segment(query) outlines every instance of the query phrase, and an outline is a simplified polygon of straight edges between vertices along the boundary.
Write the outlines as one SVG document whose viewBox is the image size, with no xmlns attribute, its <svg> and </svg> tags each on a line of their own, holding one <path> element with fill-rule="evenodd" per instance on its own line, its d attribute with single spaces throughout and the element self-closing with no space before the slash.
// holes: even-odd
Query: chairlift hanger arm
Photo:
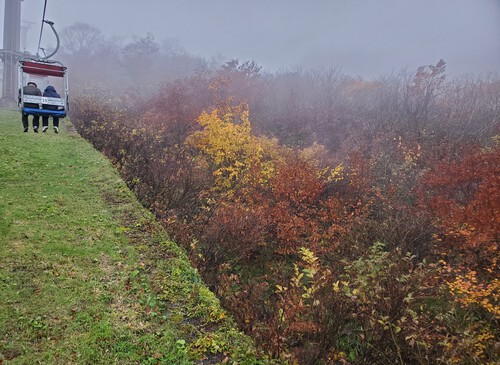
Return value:
<svg viewBox="0 0 500 365">
<path fill-rule="evenodd" d="M 54 22 L 48 20 L 44 20 L 44 23 L 46 23 L 50 26 L 56 37 L 57 42 L 56 47 L 53 52 L 48 55 L 44 56 L 46 57 L 41 57 L 41 59 L 45 60 L 50 58 L 51 57 L 56 54 L 59 49 L 60 45 L 60 39 L 56 30 L 55 31 Z M 39 48 L 40 50 L 40 47 Z"/>
</svg>

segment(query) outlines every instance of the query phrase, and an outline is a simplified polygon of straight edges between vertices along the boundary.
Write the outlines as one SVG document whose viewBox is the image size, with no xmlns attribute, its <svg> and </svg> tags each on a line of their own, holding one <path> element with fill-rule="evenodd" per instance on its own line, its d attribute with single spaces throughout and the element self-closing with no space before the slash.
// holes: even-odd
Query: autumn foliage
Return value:
<svg viewBox="0 0 500 365">
<path fill-rule="evenodd" d="M 335 73 L 293 73 L 263 77 L 255 63 L 231 61 L 215 72 L 164 84 L 158 94 L 150 100 L 92 97 L 84 93 L 73 108 L 72 120 L 79 132 L 112 160 L 133 191 L 164 222 L 172 237 L 182 245 L 207 282 L 245 331 L 253 336 L 263 350 L 285 364 L 496 364 L 500 355 L 500 297 L 498 235 L 500 228 L 500 147 L 497 136 L 500 107 L 498 100 L 500 81 L 490 79 L 469 84 L 445 81 L 445 61 L 420 68 L 414 73 L 367 82 Z M 470 125 L 457 115 L 467 111 Z M 485 112 L 480 114 L 471 105 L 483 105 Z"/>
</svg>

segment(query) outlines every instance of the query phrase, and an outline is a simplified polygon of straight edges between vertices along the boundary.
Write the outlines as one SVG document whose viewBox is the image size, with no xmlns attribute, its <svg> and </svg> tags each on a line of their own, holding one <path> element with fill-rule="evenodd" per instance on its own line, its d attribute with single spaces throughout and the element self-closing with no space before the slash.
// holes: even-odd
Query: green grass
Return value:
<svg viewBox="0 0 500 365">
<path fill-rule="evenodd" d="M 257 356 L 251 340 L 239 332 L 212 293 L 208 291 L 182 251 L 167 236 L 151 214 L 142 208 L 106 159 L 76 133 L 68 120 L 63 120 L 59 133 L 23 133 L 19 113 L 0 110 L 0 364 L 217 364 L 264 364 L 269 362 Z"/>
</svg>

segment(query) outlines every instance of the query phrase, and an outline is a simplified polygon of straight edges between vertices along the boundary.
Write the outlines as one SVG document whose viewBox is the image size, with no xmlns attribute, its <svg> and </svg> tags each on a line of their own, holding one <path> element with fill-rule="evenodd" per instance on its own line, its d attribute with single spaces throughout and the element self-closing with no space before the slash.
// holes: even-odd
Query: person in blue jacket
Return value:
<svg viewBox="0 0 500 365">
<path fill-rule="evenodd" d="M 43 95 L 43 96 L 50 97 L 61 98 L 60 94 L 58 94 L 54 87 L 55 86 L 48 85 L 45 89 Z M 46 132 L 48 128 L 49 122 L 49 116 L 42 116 L 42 132 Z M 56 133 L 58 133 L 59 123 L 59 117 L 55 116 L 52 116 L 53 120 L 53 125 L 55 134 Z M 43 105 L 44 110 L 45 109 L 54 110 L 58 110 L 58 107 L 53 105 Z"/>
</svg>

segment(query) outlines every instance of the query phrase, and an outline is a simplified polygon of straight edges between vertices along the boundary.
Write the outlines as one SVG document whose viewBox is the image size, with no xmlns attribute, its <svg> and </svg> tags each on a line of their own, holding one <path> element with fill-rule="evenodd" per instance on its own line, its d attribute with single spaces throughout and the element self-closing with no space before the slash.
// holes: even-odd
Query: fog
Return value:
<svg viewBox="0 0 500 365">
<path fill-rule="evenodd" d="M 444 59 L 448 66 L 448 74 L 500 72 L 500 0 L 389 0 L 367 1 L 341 0 L 254 0 L 245 2 L 232 0 L 188 0 L 184 1 L 162 0 L 47 0 L 46 19 L 54 21 L 59 31 L 80 21 L 98 29 L 106 36 L 144 36 L 150 31 L 159 42 L 165 39 L 175 39 L 189 53 L 206 58 L 253 60 L 267 71 L 287 70 L 291 68 L 339 68 L 347 74 L 369 78 L 403 68 L 412 69 Z M 24 0 L 22 4 L 23 24 L 29 26 L 25 47 L 29 52 L 36 53 L 44 4 L 44 0 Z M 41 46 L 53 46 L 56 41 L 46 25 Z M 2 0 L 0 16 L 2 20 L 6 0 Z"/>
</svg>

